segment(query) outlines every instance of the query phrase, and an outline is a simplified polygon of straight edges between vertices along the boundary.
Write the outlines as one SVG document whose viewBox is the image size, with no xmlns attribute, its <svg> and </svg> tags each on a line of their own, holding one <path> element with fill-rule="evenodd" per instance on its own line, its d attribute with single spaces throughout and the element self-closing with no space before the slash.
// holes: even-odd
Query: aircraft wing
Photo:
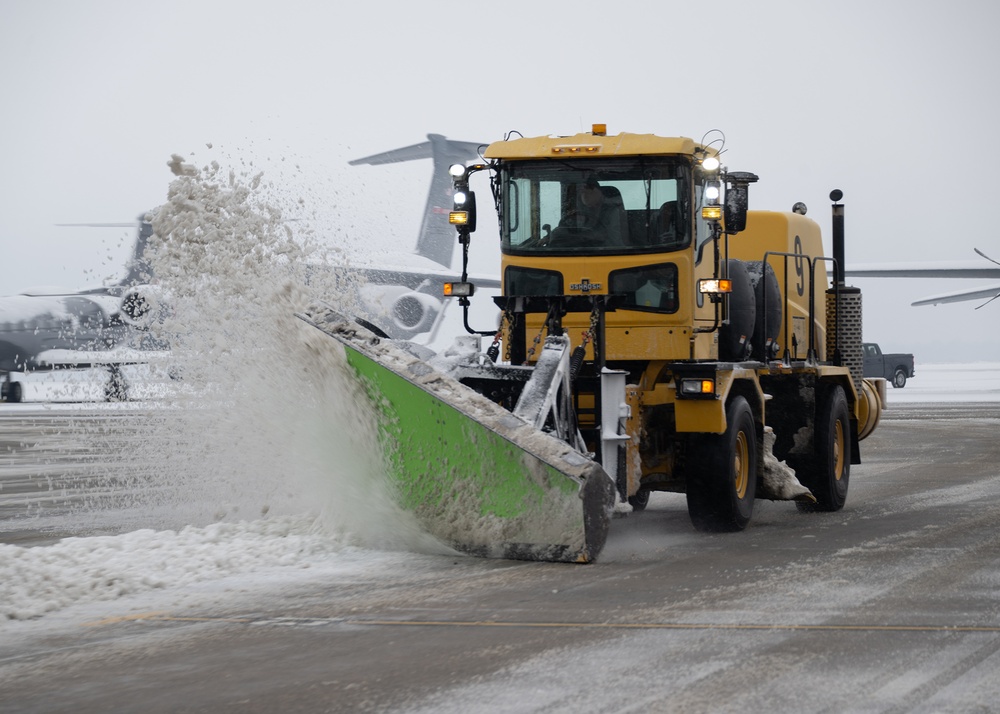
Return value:
<svg viewBox="0 0 1000 714">
<path fill-rule="evenodd" d="M 427 265 L 398 265 L 364 266 L 319 264 L 314 267 L 318 271 L 332 271 L 342 288 L 355 293 L 357 314 L 393 338 L 412 340 L 423 333 L 433 339 L 448 307 L 455 298 L 446 298 L 443 290 L 445 283 L 460 282 L 462 277 L 452 270 L 432 267 L 434 261 L 426 260 Z M 466 280 L 480 289 L 501 287 L 499 278 L 491 275 L 468 275 Z M 410 255 L 407 262 L 414 261 L 420 263 L 420 256 Z"/>
<path fill-rule="evenodd" d="M 981 264 L 965 262 L 915 263 L 907 263 L 868 264 L 858 264 L 846 269 L 845 274 L 849 276 L 868 277 L 945 278 L 1000 279 L 1000 267 L 985 267 Z"/>
<path fill-rule="evenodd" d="M 975 247 L 977 254 L 998 267 L 985 266 L 981 263 L 958 262 L 916 263 L 902 263 L 867 265 L 855 265 L 845 270 L 845 275 L 859 277 L 951 278 L 1000 279 L 1000 264 Z M 993 300 L 1000 296 L 1000 285 L 988 285 L 975 288 L 941 294 L 921 299 L 911 303 L 912 307 L 981 299 Z"/>
<path fill-rule="evenodd" d="M 142 350 L 127 348 L 113 348 L 106 350 L 87 350 L 53 349 L 43 351 L 35 356 L 35 361 L 40 368 L 85 368 L 148 364 L 155 361 L 169 359 L 170 351 L 154 350 Z"/>
<path fill-rule="evenodd" d="M 933 305 L 980 299 L 991 299 L 996 297 L 1000 292 L 1000 284 L 961 291 L 947 293 L 920 299 L 910 304 L 914 306 Z"/>
<path fill-rule="evenodd" d="M 457 282 L 461 280 L 461 276 L 450 270 L 420 269 L 415 269 L 403 267 L 385 266 L 383 267 L 356 267 L 340 268 L 345 274 L 360 275 L 364 276 L 369 282 L 387 286 L 401 286 L 416 290 L 433 286 L 436 290 L 435 295 L 442 298 L 441 287 L 447 282 Z M 500 281 L 498 277 L 481 274 L 470 274 L 467 279 L 478 288 L 500 288 Z"/>
<path fill-rule="evenodd" d="M 481 148 L 487 144 L 480 142 L 466 142 L 450 140 L 446 140 L 442 135 L 431 134 L 428 141 L 349 161 L 349 165 L 377 165 L 429 158 L 434 158 L 437 145 L 445 146 L 448 153 L 462 157 L 466 155 L 473 157 L 478 156 Z"/>
</svg>

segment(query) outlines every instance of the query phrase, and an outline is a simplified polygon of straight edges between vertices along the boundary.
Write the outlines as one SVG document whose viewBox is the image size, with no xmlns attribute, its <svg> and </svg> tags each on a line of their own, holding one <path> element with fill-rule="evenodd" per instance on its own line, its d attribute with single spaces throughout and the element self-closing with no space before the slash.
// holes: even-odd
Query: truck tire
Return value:
<svg viewBox="0 0 1000 714">
<path fill-rule="evenodd" d="M 892 382 L 894 388 L 901 388 L 905 387 L 907 379 L 906 371 L 902 367 L 897 367 L 894 374 Z"/>
<path fill-rule="evenodd" d="M 765 362 L 775 358 L 778 351 L 777 340 L 780 334 L 783 315 L 782 298 L 776 275 L 772 266 L 764 261 L 749 261 L 747 265 L 754 289 L 756 310 L 754 330 L 752 340 L 752 359 Z"/>
<path fill-rule="evenodd" d="M 796 505 L 802 512 L 831 512 L 840 510 L 845 505 L 849 484 L 852 443 L 850 433 L 851 425 L 846 397 L 843 388 L 838 385 L 824 391 L 817 405 L 813 455 L 801 460 L 802 468 L 796 474 L 802 484 L 809 488 L 817 500 L 815 504 L 797 501 Z"/>
<path fill-rule="evenodd" d="M 10 403 L 20 403 L 23 399 L 23 390 L 20 382 L 10 382 L 8 387 L 7 396 L 7 401 Z"/>
<path fill-rule="evenodd" d="M 687 500 L 689 516 L 694 526 L 699 530 L 713 532 L 731 532 L 744 530 L 751 520 L 757 484 L 758 439 L 752 412 L 744 396 L 735 396 L 726 408 L 727 428 L 725 433 L 718 435 L 701 435 L 693 440 L 688 458 L 687 479 Z"/>
<path fill-rule="evenodd" d="M 755 294 L 746 265 L 743 261 L 733 259 L 728 261 L 728 272 L 733 287 L 729 299 L 730 303 L 730 319 L 719 328 L 719 358 L 724 361 L 742 362 L 749 358 L 753 346 L 751 340 L 755 328 L 756 316 Z"/>
<path fill-rule="evenodd" d="M 634 512 L 640 512 L 646 509 L 650 495 L 650 491 L 647 489 L 640 489 L 635 495 L 628 497 L 627 501 L 632 507 Z"/>
</svg>

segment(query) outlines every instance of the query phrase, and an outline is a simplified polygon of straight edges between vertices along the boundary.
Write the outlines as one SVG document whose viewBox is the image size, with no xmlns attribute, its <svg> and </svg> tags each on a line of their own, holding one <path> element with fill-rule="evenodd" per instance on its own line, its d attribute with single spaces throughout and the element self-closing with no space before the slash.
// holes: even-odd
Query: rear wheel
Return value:
<svg viewBox="0 0 1000 714">
<path fill-rule="evenodd" d="M 720 435 L 705 435 L 692 442 L 687 475 L 687 500 L 689 515 L 695 527 L 702 531 L 723 532 L 739 531 L 745 529 L 751 519 L 757 484 L 758 445 L 753 414 L 745 398 L 736 395 L 727 407 L 727 431 Z"/>
<path fill-rule="evenodd" d="M 894 374 L 892 383 L 895 388 L 901 388 L 905 387 L 906 382 L 907 378 L 906 372 L 901 368 L 897 368 Z"/>
<path fill-rule="evenodd" d="M 802 484 L 809 488 L 817 500 L 815 504 L 796 502 L 801 511 L 838 511 L 845 505 L 849 483 L 851 456 L 850 420 L 846 397 L 842 387 L 835 386 L 825 392 L 817 413 L 813 456 L 803 461 L 802 474 L 796 474 Z"/>
<path fill-rule="evenodd" d="M 628 502 L 632 507 L 635 512 L 644 511 L 648 504 L 650 495 L 650 491 L 646 489 L 641 489 L 632 496 L 628 497 Z"/>
<path fill-rule="evenodd" d="M 23 392 L 21 383 L 11 381 L 8 386 L 8 392 L 7 401 L 11 403 L 20 403 L 23 399 Z"/>
</svg>

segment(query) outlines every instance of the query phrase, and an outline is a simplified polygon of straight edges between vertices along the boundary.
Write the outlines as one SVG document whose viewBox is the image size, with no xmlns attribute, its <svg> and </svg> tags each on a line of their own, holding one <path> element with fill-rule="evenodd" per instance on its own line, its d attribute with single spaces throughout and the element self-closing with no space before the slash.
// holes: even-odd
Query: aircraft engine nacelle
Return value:
<svg viewBox="0 0 1000 714">
<path fill-rule="evenodd" d="M 416 292 L 409 292 L 401 295 L 394 300 L 391 306 L 390 313 L 393 324 L 397 330 L 411 334 L 418 334 L 431 330 L 437 317 L 441 310 L 441 301 L 429 295 Z"/>
<path fill-rule="evenodd" d="M 161 290 L 151 285 L 139 285 L 128 289 L 121 298 L 119 312 L 123 321 L 131 326 L 143 329 L 147 329 L 162 318 L 164 303 Z"/>
</svg>

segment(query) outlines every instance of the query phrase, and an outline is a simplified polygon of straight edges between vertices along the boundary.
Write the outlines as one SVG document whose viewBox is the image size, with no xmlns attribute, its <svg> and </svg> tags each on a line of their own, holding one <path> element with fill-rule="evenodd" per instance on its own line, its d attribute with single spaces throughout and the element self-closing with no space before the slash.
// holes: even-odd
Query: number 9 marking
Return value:
<svg viewBox="0 0 1000 714">
<path fill-rule="evenodd" d="M 797 293 L 800 297 L 804 295 L 805 282 L 804 273 L 804 259 L 801 239 L 799 235 L 796 235 L 794 241 L 794 249 L 795 257 L 794 261 L 795 265 L 795 273 L 797 278 L 796 287 Z"/>
</svg>

